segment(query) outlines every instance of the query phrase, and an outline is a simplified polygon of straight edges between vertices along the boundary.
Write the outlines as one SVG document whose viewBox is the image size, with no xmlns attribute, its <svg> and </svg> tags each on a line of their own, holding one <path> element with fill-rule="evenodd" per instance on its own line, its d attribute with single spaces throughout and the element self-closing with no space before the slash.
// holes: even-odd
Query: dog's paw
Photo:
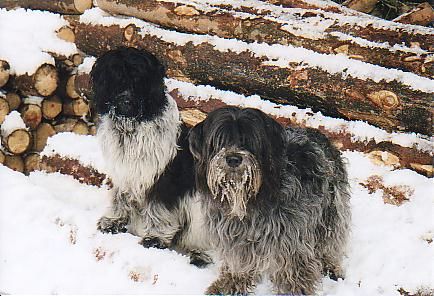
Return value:
<svg viewBox="0 0 434 296">
<path fill-rule="evenodd" d="M 228 274 L 223 274 L 215 281 L 209 286 L 205 293 L 205 294 L 210 295 L 247 295 L 253 293 L 254 286 L 250 277 L 236 276 L 226 273 Z"/>
<path fill-rule="evenodd" d="M 152 248 L 165 249 L 169 246 L 160 239 L 156 237 L 145 237 L 138 243 L 140 244 L 144 247 L 147 248 Z"/>
<path fill-rule="evenodd" d="M 190 260 L 190 264 L 194 265 L 200 268 L 204 268 L 205 267 L 213 262 L 211 257 L 207 254 L 204 252 L 202 252 L 197 250 L 193 250 L 189 252 Z"/>
<path fill-rule="evenodd" d="M 97 229 L 103 233 L 110 233 L 112 234 L 123 233 L 127 232 L 127 223 L 126 219 L 122 218 L 114 218 L 104 216 L 104 217 L 100 218 L 100 219 L 97 224 Z"/>
</svg>

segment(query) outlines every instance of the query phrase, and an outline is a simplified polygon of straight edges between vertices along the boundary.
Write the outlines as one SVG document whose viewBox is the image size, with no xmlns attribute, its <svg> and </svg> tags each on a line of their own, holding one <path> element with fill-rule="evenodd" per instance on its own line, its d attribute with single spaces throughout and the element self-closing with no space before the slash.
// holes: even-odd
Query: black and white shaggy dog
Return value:
<svg viewBox="0 0 434 296">
<path fill-rule="evenodd" d="M 196 225 L 199 229 L 202 221 L 196 221 L 192 214 L 198 208 L 194 188 L 193 159 L 188 147 L 188 129 L 182 124 L 175 100 L 165 90 L 164 78 L 165 69 L 155 56 L 145 51 L 132 48 L 120 48 L 107 52 L 98 58 L 91 72 L 94 106 L 100 117 L 97 133 L 108 168 L 108 172 L 113 184 L 112 212 L 98 221 L 98 229 L 104 232 L 118 233 L 128 231 L 143 238 L 141 244 L 146 247 L 169 248 L 178 248 L 188 251 L 193 255 L 191 263 L 202 264 L 209 262 L 208 256 L 199 254 L 202 244 L 199 230 L 195 230 Z"/>
<path fill-rule="evenodd" d="M 339 152 L 335 149 L 324 135 L 312 129 L 290 128 L 285 130 L 280 124 L 257 109 L 242 109 L 235 107 L 227 107 L 211 112 L 206 119 L 192 129 L 189 137 L 190 147 L 195 159 L 197 185 L 201 193 L 206 224 L 213 244 L 223 263 L 220 276 L 206 291 L 210 294 L 240 294 L 249 293 L 260 279 L 265 276 L 273 283 L 276 294 L 313 294 L 324 271 L 328 271 L 338 277 L 342 276 L 341 264 L 349 231 L 350 215 L 347 174 Z"/>
</svg>

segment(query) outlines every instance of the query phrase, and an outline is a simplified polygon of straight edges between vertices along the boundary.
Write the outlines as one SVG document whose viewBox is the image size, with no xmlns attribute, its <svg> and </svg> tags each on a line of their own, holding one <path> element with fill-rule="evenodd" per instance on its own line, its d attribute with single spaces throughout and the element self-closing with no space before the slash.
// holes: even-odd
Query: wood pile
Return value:
<svg viewBox="0 0 434 296">
<path fill-rule="evenodd" d="M 84 1 L 38 1 L 2 1 L 0 6 L 9 9 L 20 7 L 49 10 L 63 14 L 71 25 L 56 32 L 58 37 L 76 44 L 81 53 L 68 57 L 55 55 L 56 65 L 42 64 L 34 73 L 20 76 L 11 75 L 8 61 L 0 61 L 0 123 L 13 111 L 19 111 L 26 127 L 3 135 L 0 162 L 19 171 L 28 172 L 42 165 L 37 153 L 42 151 L 49 137 L 59 132 L 71 131 L 80 134 L 95 134 L 94 118 L 90 115 L 91 97 L 88 71 L 79 71 L 78 67 L 86 56 L 98 56 L 107 50 L 122 46 L 131 46 L 151 51 L 167 65 L 168 77 L 195 84 L 189 88 L 210 85 L 223 90 L 229 90 L 245 96 L 256 95 L 279 106 L 291 105 L 319 111 L 328 116 L 345 119 L 349 126 L 352 120 L 363 120 L 390 133 L 415 131 L 426 144 L 432 135 L 434 79 L 434 30 L 424 27 L 383 21 L 330 2 L 281 0 L 224 1 L 134 0 L 96 0 L 97 8 L 87 11 L 80 17 L 73 15 L 81 13 L 91 5 Z M 313 126 L 329 136 L 339 149 L 367 152 L 374 161 L 398 168 L 409 168 L 427 176 L 433 175 L 432 150 L 417 145 L 409 146 L 390 140 L 358 139 L 350 129 L 334 130 L 321 125 Z M 180 88 L 168 88 L 179 106 L 184 121 L 192 126 L 202 120 L 209 111 L 227 104 L 223 94 L 204 99 L 197 95 L 188 95 Z M 74 174 L 80 166 L 78 162 L 57 157 L 44 157 L 42 164 L 45 170 Z M 273 116 L 284 125 L 311 126 L 293 114 Z M 99 173 L 89 168 L 89 184 L 99 183 Z M 409 15 L 404 22 L 414 23 Z M 111 15 L 102 14 L 101 9 Z"/>
</svg>

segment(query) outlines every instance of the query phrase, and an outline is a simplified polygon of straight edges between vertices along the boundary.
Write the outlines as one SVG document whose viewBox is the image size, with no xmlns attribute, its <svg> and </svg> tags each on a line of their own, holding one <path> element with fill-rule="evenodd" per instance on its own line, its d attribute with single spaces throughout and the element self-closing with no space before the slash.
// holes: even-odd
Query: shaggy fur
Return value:
<svg viewBox="0 0 434 296">
<path fill-rule="evenodd" d="M 284 294 L 314 294 L 324 269 L 342 278 L 341 264 L 349 231 L 350 216 L 347 174 L 339 152 L 333 147 L 325 136 L 313 129 L 290 128 L 286 129 L 259 110 L 227 107 L 210 113 L 205 121 L 193 128 L 190 134 L 190 147 L 195 159 L 197 185 L 203 197 L 203 209 L 208 230 L 213 244 L 223 261 L 220 277 L 206 291 L 210 294 L 242 294 L 251 292 L 257 282 L 265 275 L 271 280 L 277 293 Z"/>
<path fill-rule="evenodd" d="M 194 190 L 193 158 L 189 151 L 187 138 L 188 130 L 181 122 L 176 103 L 171 96 L 165 93 L 164 79 L 165 73 L 164 68 L 158 60 L 150 53 L 132 48 L 120 48 L 106 53 L 97 60 L 91 72 L 95 108 L 100 117 L 97 134 L 113 185 L 112 213 L 99 219 L 98 227 L 101 231 L 114 233 L 128 231 L 143 238 L 141 242 L 145 247 L 178 248 L 193 254 L 192 262 L 205 265 L 210 259 L 197 250 L 198 240 L 193 234 L 200 232 L 190 233 L 197 214 L 192 212 L 197 209 L 198 200 Z"/>
</svg>

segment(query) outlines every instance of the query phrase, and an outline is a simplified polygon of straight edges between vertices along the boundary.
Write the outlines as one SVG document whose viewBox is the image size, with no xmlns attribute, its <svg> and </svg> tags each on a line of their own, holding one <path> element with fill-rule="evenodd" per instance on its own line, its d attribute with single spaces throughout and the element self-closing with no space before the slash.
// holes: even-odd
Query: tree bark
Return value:
<svg viewBox="0 0 434 296">
<path fill-rule="evenodd" d="M 433 22 L 434 22 L 434 10 L 432 6 L 427 2 L 424 2 L 419 5 L 414 9 L 409 12 L 402 15 L 401 15 L 393 20 L 393 21 L 405 24 L 409 24 L 420 25 L 425 26 Z"/>
<path fill-rule="evenodd" d="M 201 34 L 210 34 L 225 38 L 234 38 L 251 42 L 257 41 L 272 44 L 292 45 L 313 50 L 320 53 L 331 54 L 343 54 L 366 62 L 391 68 L 396 68 L 412 72 L 427 77 L 434 75 L 434 67 L 432 63 L 427 63 L 428 54 L 420 55 L 407 51 L 385 46 L 384 42 L 390 42 L 389 38 L 371 43 L 368 35 L 364 37 L 365 41 L 370 42 L 369 46 L 349 40 L 342 39 L 342 35 L 336 36 L 325 34 L 319 38 L 312 38 L 291 33 L 288 29 L 288 24 L 277 18 L 246 13 L 240 14 L 230 10 L 220 9 L 210 6 L 206 9 L 204 3 L 199 6 L 179 6 L 176 0 L 163 2 L 156 0 L 143 1 L 139 0 L 98 0 L 99 7 L 113 14 L 121 14 L 132 16 L 176 30 Z M 309 25 L 307 22 L 304 29 L 308 30 Z M 326 17 L 322 20 L 326 23 Z M 312 28 L 312 32 L 318 29 Z M 432 38 L 428 34 L 426 38 Z M 322 16 L 316 15 L 317 18 Z"/>
<path fill-rule="evenodd" d="M 67 158 L 57 154 L 50 156 L 43 156 L 41 162 L 40 166 L 42 170 L 49 172 L 58 172 L 62 174 L 70 175 L 80 182 L 88 185 L 92 185 L 100 187 L 105 184 L 110 186 L 110 182 L 105 174 L 100 173 L 95 169 L 91 167 L 82 165 L 78 160 Z"/>
<path fill-rule="evenodd" d="M 37 10 L 45 10 L 62 14 L 81 14 L 87 9 L 92 8 L 92 0 L 2 0 L 0 3 L 0 8 L 12 9 L 21 7 L 22 8 L 27 8 Z"/>
<path fill-rule="evenodd" d="M 27 96 L 48 96 L 52 95 L 57 88 L 58 84 L 58 73 L 56 67 L 52 65 L 48 64 L 43 64 L 36 70 L 34 74 L 30 75 L 26 74 L 17 76 L 12 76 L 9 80 L 9 84 L 12 89 L 19 91 L 22 95 Z"/>
<path fill-rule="evenodd" d="M 348 0 L 344 2 L 343 5 L 351 9 L 359 11 L 365 13 L 370 13 L 375 7 L 379 0 Z"/>
<path fill-rule="evenodd" d="M 430 33 L 430 29 L 419 28 L 416 26 L 407 27 L 388 21 L 380 19 L 354 11 L 353 15 L 348 10 L 344 11 L 341 8 L 340 11 L 324 11 L 323 15 L 334 22 L 326 28 L 326 32 L 331 32 L 336 31 L 345 33 L 349 33 L 354 36 L 369 39 L 372 41 L 383 42 L 387 41 L 392 45 L 397 45 L 404 44 L 408 46 L 415 44 L 428 51 L 432 51 L 434 46 L 433 44 L 434 36 Z M 266 2 L 274 4 L 278 4 L 290 9 L 297 0 L 259 0 L 262 2 Z M 303 18 L 315 17 L 321 14 L 320 10 L 318 13 L 310 12 L 303 16 Z M 352 18 L 352 16 L 361 18 L 359 23 Z M 350 23 L 345 24 L 346 20 Z M 350 18 L 345 18 L 346 15 Z"/>
<path fill-rule="evenodd" d="M 432 135 L 432 93 L 413 89 L 396 80 L 388 82 L 384 80 L 376 82 L 368 78 L 364 79 L 343 76 L 342 73 L 332 74 L 316 66 L 309 66 L 308 62 L 289 62 L 281 67 L 263 53 L 255 54 L 255 46 L 240 42 L 235 44 L 242 46 L 243 50 L 229 48 L 227 51 L 218 49 L 206 39 L 195 42 L 191 41 L 181 45 L 163 38 L 159 30 L 157 34 L 151 30 L 147 33 L 138 34 L 136 28 L 129 41 L 125 37 L 125 32 L 134 25 L 124 28 L 117 25 L 105 26 L 80 23 L 76 28 L 76 42 L 78 47 L 86 53 L 97 56 L 108 50 L 121 46 L 132 46 L 148 50 L 167 64 L 169 77 L 188 80 L 198 84 L 209 84 L 221 89 L 228 89 L 240 93 L 249 95 L 256 94 L 279 103 L 290 103 L 304 108 L 310 107 L 327 115 L 336 116 L 354 120 L 364 120 L 388 130 L 396 130 L 416 132 L 428 135 Z M 178 33 L 170 32 L 175 41 Z M 216 43 L 226 41 L 213 37 Z M 186 38 L 181 33 L 177 38 Z"/>
</svg>

